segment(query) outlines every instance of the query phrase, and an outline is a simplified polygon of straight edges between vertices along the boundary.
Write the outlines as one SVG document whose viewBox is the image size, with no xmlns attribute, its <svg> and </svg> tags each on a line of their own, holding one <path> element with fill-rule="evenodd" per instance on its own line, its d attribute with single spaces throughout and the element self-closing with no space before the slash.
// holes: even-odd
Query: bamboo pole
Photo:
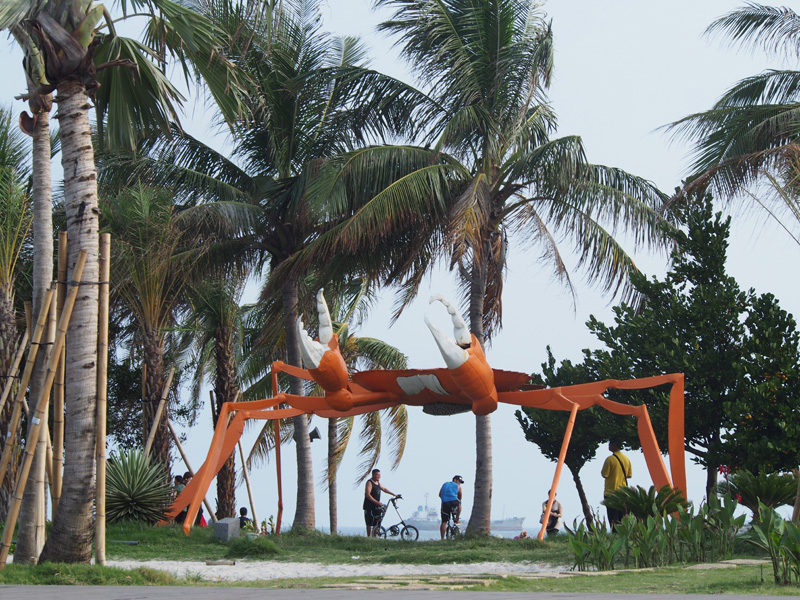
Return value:
<svg viewBox="0 0 800 600">
<path fill-rule="evenodd" d="M 58 326 L 58 332 L 53 346 L 49 348 L 46 357 L 46 375 L 44 384 L 37 399 L 35 413 L 31 421 L 31 425 L 22 464 L 18 474 L 13 495 L 8 511 L 6 522 L 10 525 L 4 528 L 2 538 L 0 542 L 0 571 L 5 567 L 14 531 L 13 525 L 17 520 L 27 480 L 34 457 L 37 445 L 34 441 L 38 439 L 39 434 L 49 403 L 49 396 L 55 376 L 55 366 L 58 360 L 58 356 L 65 342 L 67 327 L 80 286 L 80 281 L 87 256 L 87 251 L 81 250 L 78 256 L 73 272 L 73 278 L 75 283 L 71 285 Z"/>
<path fill-rule="evenodd" d="M 8 426 L 9 437 L 7 437 L 0 462 L 0 482 L 4 479 L 11 457 L 13 443 L 11 442 L 19 424 L 25 395 L 33 370 L 41 339 L 49 312 L 49 307 L 55 291 L 48 289 L 44 296 L 40 313 L 38 317 L 32 338 L 25 367 L 14 402 L 12 413 Z"/>
<path fill-rule="evenodd" d="M 175 370 L 174 367 L 170 369 L 167 379 L 163 388 L 162 393 L 151 428 L 145 447 L 144 452 L 145 456 L 149 455 L 157 430 L 164 409 Z"/>
<path fill-rule="evenodd" d="M 100 256 L 98 344 L 96 448 L 96 508 L 95 531 L 95 564 L 106 565 L 106 455 L 107 401 L 109 290 L 110 280 L 110 234 L 103 233 L 100 240 Z"/>
<path fill-rule="evenodd" d="M 189 462 L 176 431 L 175 430 L 168 416 L 165 420 L 167 426 L 175 442 L 181 456 L 188 471 L 193 474 L 194 472 Z M 208 500 L 204 496 L 203 502 L 206 508 L 209 512 L 210 520 L 215 523 L 217 520 Z"/>
<path fill-rule="evenodd" d="M 13 385 L 13 382 L 17 375 L 21 361 L 23 355 L 26 347 L 29 335 L 29 329 L 26 329 L 21 340 L 12 365 L 7 377 L 0 399 L 0 413 L 3 410 L 5 403 Z"/>
<path fill-rule="evenodd" d="M 53 406 L 53 472 L 51 488 L 52 505 L 52 514 L 54 519 L 57 511 L 62 489 L 64 440 L 64 394 L 65 354 L 63 349 L 59 358 L 54 385 Z M 59 318 L 63 309 L 66 292 L 66 282 L 68 266 L 68 247 L 66 231 L 60 231 L 58 238 L 57 289 L 56 300 Z"/>
<path fill-rule="evenodd" d="M 256 531 L 260 531 L 260 528 L 253 497 L 250 479 L 248 469 L 242 447 L 241 442 L 237 440 L 237 445 L 242 463 L 242 469 L 251 509 L 252 521 L 256 527 Z"/>
</svg>

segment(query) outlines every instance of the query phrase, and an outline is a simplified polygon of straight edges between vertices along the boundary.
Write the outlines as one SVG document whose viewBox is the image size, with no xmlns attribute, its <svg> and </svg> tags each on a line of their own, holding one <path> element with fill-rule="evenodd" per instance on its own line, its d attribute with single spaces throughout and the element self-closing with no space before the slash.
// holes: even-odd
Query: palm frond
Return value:
<svg viewBox="0 0 800 600">
<path fill-rule="evenodd" d="M 753 2 L 746 2 L 744 7 L 735 10 L 714 21 L 706 30 L 706 34 L 723 34 L 730 38 L 731 42 L 745 46 L 749 45 L 760 46 L 769 53 L 787 52 L 800 57 L 800 17 L 792 10 L 786 7 L 772 7 Z"/>
</svg>

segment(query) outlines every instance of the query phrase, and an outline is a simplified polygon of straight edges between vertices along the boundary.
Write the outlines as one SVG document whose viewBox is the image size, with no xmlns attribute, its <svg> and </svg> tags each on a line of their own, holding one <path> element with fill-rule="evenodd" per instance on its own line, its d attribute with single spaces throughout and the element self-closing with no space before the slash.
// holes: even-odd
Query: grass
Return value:
<svg viewBox="0 0 800 600">
<path fill-rule="evenodd" d="M 371 563 L 394 564 L 432 564 L 492 562 L 528 562 L 558 570 L 568 570 L 573 562 L 566 535 L 539 542 L 535 539 L 515 540 L 495 538 L 466 538 L 454 541 L 429 541 L 406 543 L 395 540 L 379 540 L 356 536 L 329 536 L 318 532 L 286 533 L 279 536 L 260 537 L 253 541 L 243 538 L 227 544 L 215 540 L 211 529 L 194 528 L 188 537 L 176 526 L 156 528 L 134 524 L 108 526 L 106 555 L 109 560 L 156 560 L 160 559 L 198 561 L 232 558 L 337 564 Z M 762 595 L 798 595 L 798 586 L 779 587 L 772 584 L 771 566 L 746 565 L 723 569 L 687 569 L 679 567 L 652 570 L 626 571 L 608 575 L 577 574 L 564 578 L 542 578 L 485 576 L 488 584 L 465 588 L 480 591 L 544 592 L 549 593 L 649 593 L 713 594 L 728 593 Z M 45 585 L 183 585 L 289 588 L 318 588 L 330 583 L 381 581 L 383 577 L 316 578 L 218 583 L 204 581 L 196 577 L 182 580 L 161 571 L 145 568 L 130 570 L 82 565 L 43 564 L 38 566 L 11 565 L 0 571 L 0 585 L 28 584 Z M 753 558 L 752 547 L 739 545 L 736 558 Z M 434 584 L 438 576 L 426 576 Z"/>
</svg>

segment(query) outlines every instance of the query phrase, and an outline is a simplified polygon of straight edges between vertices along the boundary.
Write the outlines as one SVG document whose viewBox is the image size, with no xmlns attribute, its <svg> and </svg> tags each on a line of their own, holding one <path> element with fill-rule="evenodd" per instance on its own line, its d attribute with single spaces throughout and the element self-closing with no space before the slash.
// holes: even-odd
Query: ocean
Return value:
<svg viewBox="0 0 800 600">
<path fill-rule="evenodd" d="M 346 536 L 366 536 L 366 530 L 365 526 L 356 527 L 350 526 L 338 527 L 338 534 Z M 439 531 L 421 531 L 419 533 L 419 541 L 439 540 L 440 536 Z M 511 539 L 519 534 L 520 532 L 503 531 L 493 534 L 497 536 Z M 328 527 L 318 527 L 317 529 L 325 533 L 329 532 Z M 387 535 L 387 539 L 401 540 L 399 536 L 393 537 Z"/>
</svg>

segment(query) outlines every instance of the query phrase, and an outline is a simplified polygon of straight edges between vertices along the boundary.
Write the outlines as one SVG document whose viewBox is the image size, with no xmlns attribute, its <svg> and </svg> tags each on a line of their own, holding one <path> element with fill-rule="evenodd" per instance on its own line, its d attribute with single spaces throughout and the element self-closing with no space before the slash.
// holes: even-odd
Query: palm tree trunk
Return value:
<svg viewBox="0 0 800 600">
<path fill-rule="evenodd" d="M 144 332 L 143 349 L 143 359 L 146 374 L 143 413 L 144 428 L 143 439 L 147 439 L 155 421 L 165 382 L 164 347 L 163 334 L 147 325 Z M 158 424 L 152 446 L 151 455 L 155 461 L 163 465 L 165 474 L 169 475 L 171 468 L 171 461 L 170 450 L 171 438 L 166 423 L 167 407 L 164 411 Z"/>
<path fill-rule="evenodd" d="M 215 332 L 216 375 L 215 380 L 215 398 L 217 405 L 214 415 L 214 428 L 216 429 L 216 415 L 219 415 L 222 404 L 227 402 L 231 403 L 237 401 L 239 393 L 236 377 L 236 371 L 232 346 L 233 334 L 228 328 L 220 327 Z M 225 463 L 217 476 L 217 510 L 216 515 L 218 519 L 236 516 L 236 504 L 235 491 L 236 485 L 235 462 L 235 450 Z"/>
<path fill-rule="evenodd" d="M 89 563 L 92 555 L 95 435 L 98 326 L 98 285 L 82 285 L 74 307 L 68 331 L 65 352 L 65 394 L 66 402 L 65 461 L 61 501 L 50 534 L 39 561 Z M 76 80 L 65 80 L 58 85 L 58 115 L 61 133 L 65 204 L 69 240 L 68 273 L 72 273 L 79 250 L 86 250 L 88 254 L 82 281 L 97 282 L 99 274 L 98 258 L 99 248 L 97 183 L 88 113 L 89 105 L 83 85 Z"/>
<path fill-rule="evenodd" d="M 469 533 L 490 534 L 492 489 L 493 481 L 491 415 L 476 416 L 476 466 L 473 505 L 467 528 Z M 483 321 L 484 299 L 486 288 L 486 278 L 489 249 L 487 244 L 482 256 L 474 258 L 470 287 L 470 325 L 471 331 L 483 346 L 484 340 Z"/>
<path fill-rule="evenodd" d="M 34 254 L 33 261 L 33 316 L 38 316 L 44 295 L 53 280 L 53 253 L 52 192 L 50 158 L 51 151 L 49 121 L 49 112 L 40 112 L 33 129 L 33 186 L 32 190 Z M 45 444 L 39 443 L 26 486 L 20 511 L 18 541 L 14 554 L 14 562 L 21 564 L 36 564 L 45 542 L 45 514 L 44 507 L 45 499 L 44 478 Z M 45 377 L 44 353 L 39 352 L 30 384 L 30 398 L 37 398 Z M 42 342 L 46 343 L 55 339 L 52 325 Z M 41 430 L 43 437 L 47 430 L 44 426 Z M 28 437 L 27 443 L 37 443 Z"/>
<path fill-rule="evenodd" d="M 0 341 L 3 345 L 0 349 L 0 389 L 5 386 L 9 377 L 14 375 L 10 373 L 13 363 L 14 346 L 16 342 L 17 332 L 13 303 L 13 286 L 10 285 L 8 289 L 0 291 Z M 2 482 L 0 482 L 0 521 L 5 522 L 8 509 L 8 504 L 14 483 L 16 470 L 12 468 L 16 463 L 17 457 L 13 457 Z M 19 437 L 16 431 L 9 436 L 8 426 L 12 411 L 13 403 L 7 401 L 0 415 L 0 438 L 7 444 L 19 444 Z"/>
<path fill-rule="evenodd" d="M 296 445 L 297 463 L 297 496 L 296 511 L 292 527 L 304 529 L 315 529 L 315 515 L 313 469 L 307 417 L 303 414 L 293 418 L 294 430 L 294 441 Z M 298 367 L 302 366 L 299 334 L 297 328 L 297 324 L 299 317 L 297 285 L 294 278 L 290 278 L 282 287 L 282 294 L 284 321 L 287 349 L 287 359 L 289 364 Z M 290 381 L 290 392 L 295 395 L 304 395 L 303 385 L 301 380 L 291 376 Z"/>
<path fill-rule="evenodd" d="M 338 487 L 337 483 L 338 465 L 334 466 L 334 453 L 336 448 L 338 427 L 338 419 L 334 417 L 328 418 L 328 485 L 329 507 L 329 519 L 330 533 L 335 534 L 338 530 L 338 504 L 337 497 Z"/>
</svg>

